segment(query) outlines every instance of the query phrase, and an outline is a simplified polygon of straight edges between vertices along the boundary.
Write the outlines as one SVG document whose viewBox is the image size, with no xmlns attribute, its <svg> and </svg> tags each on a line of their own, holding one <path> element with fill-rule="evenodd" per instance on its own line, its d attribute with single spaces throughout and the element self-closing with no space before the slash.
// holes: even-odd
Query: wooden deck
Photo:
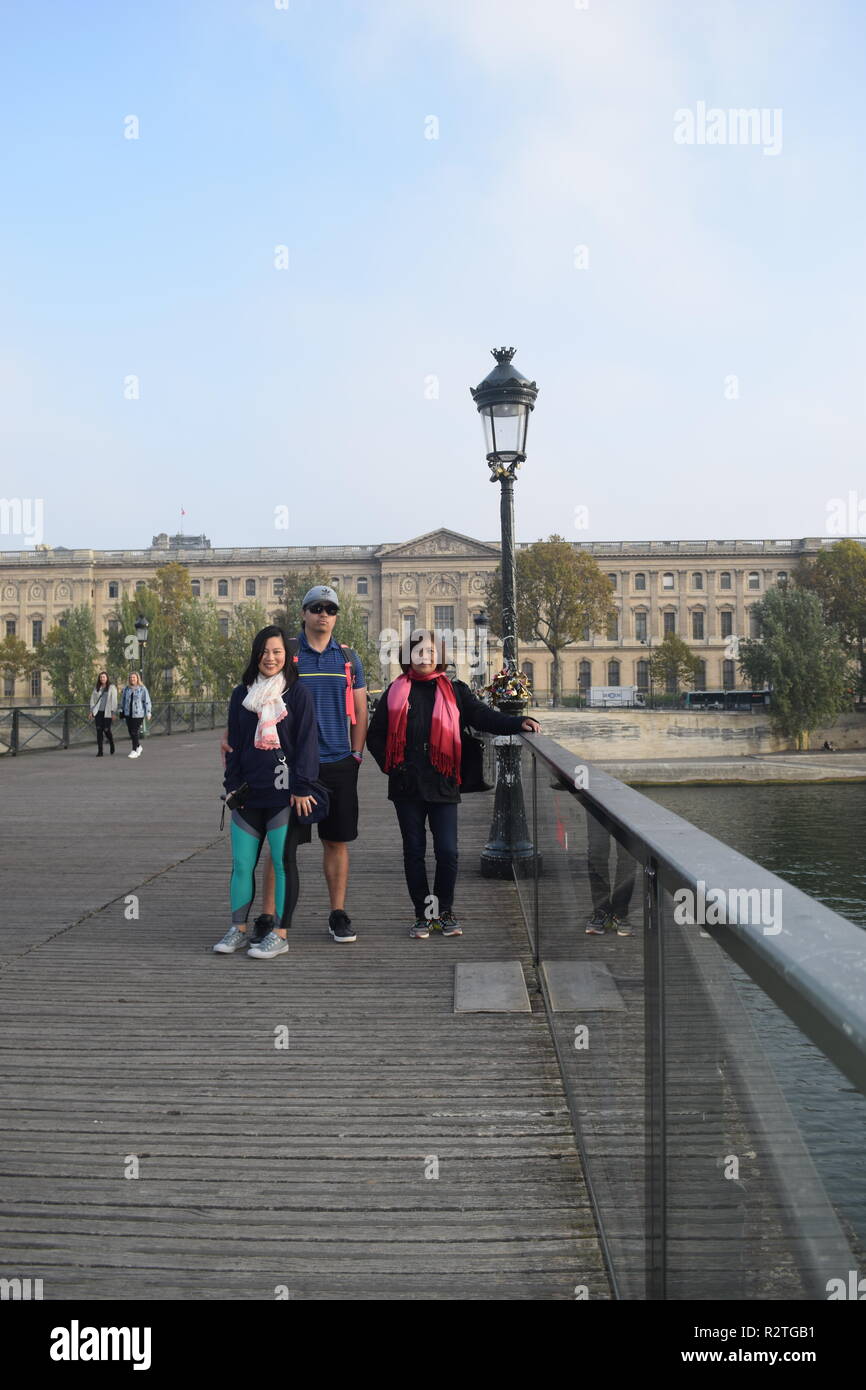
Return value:
<svg viewBox="0 0 866 1390">
<path fill-rule="evenodd" d="M 479 878 L 476 859 L 489 825 L 491 795 L 468 797 L 461 808 L 462 871 L 458 899 L 465 937 L 411 942 L 399 838 L 382 777 L 368 759 L 362 768 L 362 835 L 353 847 L 349 907 L 359 940 L 343 947 L 330 940 L 318 841 L 301 849 L 302 891 L 288 956 L 269 963 L 211 954 L 228 923 L 228 836 L 219 832 L 219 735 L 204 733 L 148 740 L 138 761 L 73 749 L 3 760 L 2 972 L 4 1130 L 1 1274 L 44 1279 L 44 1299 L 275 1299 L 498 1299 L 573 1299 L 578 1284 L 595 1300 L 610 1297 L 551 1037 L 537 988 L 515 888 Z M 454 962 L 521 959 L 534 1008 L 531 1014 L 457 1016 L 452 1012 Z M 138 896 L 138 920 L 124 917 L 127 894 Z M 286 1027 L 288 1048 L 274 1046 Z"/>
</svg>

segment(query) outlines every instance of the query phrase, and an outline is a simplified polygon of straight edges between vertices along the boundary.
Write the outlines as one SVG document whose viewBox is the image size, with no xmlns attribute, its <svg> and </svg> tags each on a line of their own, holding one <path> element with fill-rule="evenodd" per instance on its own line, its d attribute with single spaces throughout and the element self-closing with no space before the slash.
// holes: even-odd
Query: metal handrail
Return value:
<svg viewBox="0 0 866 1390">
<path fill-rule="evenodd" d="M 784 895 L 783 926 L 778 934 L 767 935 L 761 926 L 734 920 L 702 927 L 854 1084 L 866 1095 L 866 941 L 863 930 L 783 879 L 591 764 L 583 762 L 548 736 L 520 734 L 521 738 L 561 781 L 617 837 L 640 864 L 656 869 L 660 886 L 672 892 L 684 886 L 697 894 L 699 881 L 716 888 L 781 890 Z M 586 787 L 574 787 L 576 766 L 586 768 Z"/>
</svg>

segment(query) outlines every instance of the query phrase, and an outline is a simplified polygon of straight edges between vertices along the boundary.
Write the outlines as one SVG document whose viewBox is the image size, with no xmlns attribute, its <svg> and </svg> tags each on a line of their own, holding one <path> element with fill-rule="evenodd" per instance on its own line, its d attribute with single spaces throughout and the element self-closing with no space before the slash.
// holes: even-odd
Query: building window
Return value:
<svg viewBox="0 0 866 1390">
<path fill-rule="evenodd" d="M 641 572 L 635 574 L 634 579 L 634 589 L 637 591 L 646 591 L 646 574 Z"/>
<path fill-rule="evenodd" d="M 676 630 L 676 613 L 670 610 L 663 613 L 663 632 L 665 635 L 670 634 L 675 634 Z"/>
<path fill-rule="evenodd" d="M 731 659 L 727 659 L 723 661 L 723 689 L 733 689 L 735 685 L 735 662 Z"/>
<path fill-rule="evenodd" d="M 608 619 L 607 628 L 607 639 L 611 641 L 617 641 L 619 636 L 619 615 L 615 613 Z"/>
<path fill-rule="evenodd" d="M 591 663 L 587 660 L 582 660 L 579 664 L 579 687 L 580 691 L 585 693 L 590 688 L 591 682 Z"/>
<path fill-rule="evenodd" d="M 662 588 L 665 590 L 673 590 L 674 586 L 674 574 L 671 572 L 664 572 L 662 580 Z"/>
<path fill-rule="evenodd" d="M 272 596 L 279 598 L 283 596 L 285 588 L 285 582 L 284 578 L 276 578 L 272 580 Z"/>
<path fill-rule="evenodd" d="M 360 617 L 362 627 L 365 637 L 369 637 L 369 616 L 365 611 Z"/>
<path fill-rule="evenodd" d="M 761 626 L 759 616 L 755 607 L 752 607 L 749 612 L 750 637 L 753 639 L 759 639 L 761 635 Z"/>
<path fill-rule="evenodd" d="M 356 591 L 358 595 L 367 595 L 368 591 L 368 581 L 366 577 L 358 577 L 356 584 Z"/>
<path fill-rule="evenodd" d="M 698 670 L 693 688 L 697 690 L 705 690 L 707 676 L 705 660 L 700 660 L 698 664 Z"/>
<path fill-rule="evenodd" d="M 32 645 L 35 646 L 43 640 L 43 620 L 38 620 L 34 619 L 32 623 Z"/>
<path fill-rule="evenodd" d="M 788 582 L 788 573 L 785 571 L 779 571 L 777 575 L 777 584 L 781 587 L 785 587 Z"/>
<path fill-rule="evenodd" d="M 693 640 L 702 640 L 704 637 L 704 614 L 703 610 L 695 610 L 692 614 L 692 636 Z"/>
<path fill-rule="evenodd" d="M 30 692 L 31 698 L 41 698 L 42 692 L 42 676 L 40 671 L 32 671 L 30 678 Z"/>
<path fill-rule="evenodd" d="M 620 664 L 618 660 L 612 660 L 608 662 L 608 686 L 620 686 Z"/>
<path fill-rule="evenodd" d="M 245 597 L 256 597 L 256 581 L 253 579 L 247 579 L 245 582 Z"/>
<path fill-rule="evenodd" d="M 616 573 L 608 573 L 607 577 L 611 583 L 613 589 L 615 590 L 617 587 L 617 577 Z"/>
<path fill-rule="evenodd" d="M 340 584 L 340 576 L 332 576 L 330 582 L 330 587 L 337 589 Z"/>
<path fill-rule="evenodd" d="M 692 578 L 693 588 L 697 590 L 702 590 L 704 587 L 704 577 L 702 572 L 694 572 Z"/>
<path fill-rule="evenodd" d="M 453 631 L 454 623 L 454 610 L 453 606 L 438 605 L 434 607 L 434 627 L 440 631 L 446 630 Z"/>
<path fill-rule="evenodd" d="M 219 617 L 219 629 L 222 636 L 227 637 L 229 636 L 229 617 Z"/>
<path fill-rule="evenodd" d="M 636 665 L 636 680 L 637 686 L 640 691 L 649 691 L 649 662 L 645 659 L 640 659 Z"/>
<path fill-rule="evenodd" d="M 523 662 L 521 668 L 522 672 L 529 684 L 531 690 L 533 693 L 535 689 L 534 676 L 534 663 L 528 660 Z"/>
<path fill-rule="evenodd" d="M 146 582 L 142 580 L 136 582 L 135 586 L 136 592 L 146 588 Z"/>
<path fill-rule="evenodd" d="M 635 636 L 637 640 L 645 641 L 647 638 L 647 612 L 644 610 L 639 610 L 634 614 L 635 628 Z"/>
<path fill-rule="evenodd" d="M 17 631 L 16 620 L 11 619 L 6 621 L 5 628 L 5 632 L 6 636 L 15 636 Z"/>
<path fill-rule="evenodd" d="M 108 584 L 108 598 L 119 598 L 119 586 L 118 582 L 113 581 Z"/>
<path fill-rule="evenodd" d="M 196 597 L 200 597 L 201 589 L 201 581 L 197 580 L 193 580 L 191 583 L 192 596 Z"/>
<path fill-rule="evenodd" d="M 120 630 L 120 621 L 117 619 L 109 619 L 107 626 L 109 634 L 117 634 Z"/>
<path fill-rule="evenodd" d="M 719 579 L 719 587 L 723 590 L 731 590 L 732 586 L 732 577 L 730 572 L 721 572 Z"/>
<path fill-rule="evenodd" d="M 14 697 L 15 678 L 8 674 L 4 674 L 4 697 L 9 698 Z"/>
<path fill-rule="evenodd" d="M 589 642 L 591 638 L 589 623 L 585 623 L 582 628 L 581 635 L 581 640 L 584 642 Z"/>
<path fill-rule="evenodd" d="M 748 586 L 749 590 L 758 590 L 760 586 L 760 578 L 758 572 L 750 572 L 748 575 Z"/>
<path fill-rule="evenodd" d="M 723 610 L 720 615 L 721 622 L 720 631 L 721 637 L 730 637 L 733 633 L 733 612 L 729 610 Z"/>
<path fill-rule="evenodd" d="M 228 597 L 228 581 L 224 579 L 220 579 L 218 582 L 218 597 Z"/>
</svg>

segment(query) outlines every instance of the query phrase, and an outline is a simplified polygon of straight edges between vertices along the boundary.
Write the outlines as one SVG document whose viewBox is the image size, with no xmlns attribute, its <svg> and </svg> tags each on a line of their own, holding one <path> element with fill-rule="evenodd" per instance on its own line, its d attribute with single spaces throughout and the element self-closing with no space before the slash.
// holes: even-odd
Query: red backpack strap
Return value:
<svg viewBox="0 0 866 1390">
<path fill-rule="evenodd" d="M 353 725 L 357 722 L 355 712 L 352 692 L 354 687 L 354 672 L 352 660 L 346 659 L 345 664 L 346 688 L 345 696 L 346 710 L 347 715 Z M 346 644 L 340 643 L 343 653 L 350 652 L 354 655 L 353 649 Z"/>
</svg>

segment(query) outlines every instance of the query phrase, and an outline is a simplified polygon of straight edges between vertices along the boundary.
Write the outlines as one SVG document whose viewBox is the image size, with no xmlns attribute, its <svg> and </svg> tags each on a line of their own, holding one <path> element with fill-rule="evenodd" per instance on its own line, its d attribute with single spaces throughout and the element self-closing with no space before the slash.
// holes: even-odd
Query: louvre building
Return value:
<svg viewBox="0 0 866 1390">
<path fill-rule="evenodd" d="M 95 551 L 41 545 L 32 550 L 0 553 L 0 633 L 20 636 L 32 649 L 67 608 L 90 602 L 98 635 L 108 628 L 118 598 L 146 585 L 160 566 L 170 561 L 188 566 L 195 596 L 214 599 L 226 631 L 236 604 L 255 599 L 269 611 L 281 605 L 281 577 L 292 570 L 325 569 L 335 590 L 356 594 L 372 639 L 385 629 L 402 630 L 404 623 L 475 633 L 475 615 L 484 610 L 484 582 L 499 562 L 499 544 L 440 528 L 410 540 L 389 544 L 254 548 L 213 548 L 206 537 L 159 534 L 148 549 Z M 802 556 L 812 557 L 834 541 L 824 538 L 792 540 L 709 540 L 574 542 L 576 548 L 589 551 L 612 582 L 617 617 L 605 633 L 589 633 L 562 654 L 562 690 L 565 696 L 591 684 L 648 686 L 648 655 L 669 631 L 681 635 L 704 665 L 698 688 L 732 688 L 741 683 L 729 638 L 753 634 L 752 606 L 773 586 L 786 580 Z M 27 681 L 4 677 L 3 703 L 51 703 L 50 685 L 44 673 L 35 672 Z M 540 701 L 548 692 L 551 657 L 541 643 L 520 643 L 520 660 Z M 491 633 L 488 670 L 496 669 L 501 648 Z M 458 663 L 458 674 L 467 681 L 473 673 L 468 651 Z M 378 673 L 369 673 L 369 685 L 379 684 Z"/>
</svg>

